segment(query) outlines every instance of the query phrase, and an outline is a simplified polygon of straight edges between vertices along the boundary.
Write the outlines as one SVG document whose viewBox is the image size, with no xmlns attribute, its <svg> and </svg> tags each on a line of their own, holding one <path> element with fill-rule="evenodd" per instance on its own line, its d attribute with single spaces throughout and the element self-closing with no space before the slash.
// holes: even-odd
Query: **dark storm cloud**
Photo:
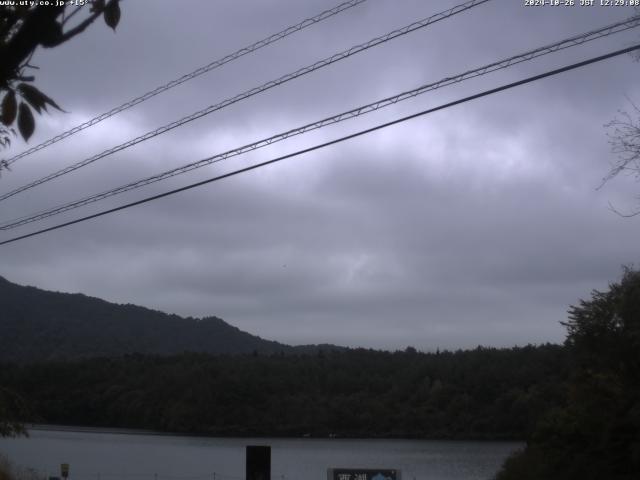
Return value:
<svg viewBox="0 0 640 480">
<path fill-rule="evenodd" d="M 620 58 L 415 120 L 350 142 L 84 224 L 3 247 L 2 275 L 14 281 L 62 291 L 78 291 L 119 302 L 131 302 L 185 315 L 217 315 L 239 327 L 265 337 L 293 343 L 325 342 L 391 348 L 412 344 L 423 349 L 561 341 L 567 306 L 617 278 L 621 265 L 637 261 L 638 221 L 618 217 L 608 210 L 607 203 L 630 207 L 638 185 L 624 178 L 595 191 L 611 160 L 602 125 L 640 94 L 635 80 L 639 67 L 628 58 Z M 15 217 L 189 162 L 411 88 L 624 18 L 631 11 L 601 8 L 524 8 L 520 2 L 496 1 L 242 102 L 1 204 L 3 218 Z M 331 6 L 334 2 L 190 2 L 127 2 L 117 34 L 97 24 L 80 39 L 36 56 L 42 88 L 73 113 L 53 115 L 40 121 L 35 143 L 177 76 Z M 3 189 L 17 186 L 345 48 L 450 7 L 454 2 L 371 0 L 364 5 L 188 83 L 22 161 L 1 181 Z M 57 219 L 67 219 L 264 160 L 491 87 L 628 45 L 639 37 L 631 32 L 435 92 L 375 114 L 316 132 L 107 201 Z"/>
</svg>

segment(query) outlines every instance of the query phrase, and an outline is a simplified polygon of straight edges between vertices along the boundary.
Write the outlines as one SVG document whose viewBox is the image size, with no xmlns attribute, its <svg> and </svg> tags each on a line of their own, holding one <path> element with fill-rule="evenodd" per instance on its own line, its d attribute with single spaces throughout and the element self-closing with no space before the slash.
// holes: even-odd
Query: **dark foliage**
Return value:
<svg viewBox="0 0 640 480">
<path fill-rule="evenodd" d="M 566 399 L 541 417 L 524 451 L 508 461 L 498 478 L 502 480 L 518 479 L 522 480 L 533 479 L 628 480 L 640 478 L 640 271 L 626 269 L 620 283 L 613 283 L 607 292 L 594 291 L 590 300 L 581 302 L 569 310 L 567 346 L 570 363 L 570 375 Z"/>
<path fill-rule="evenodd" d="M 254 354 L 235 356 L 214 356 L 199 354 L 185 354 L 169 357 L 135 355 L 118 358 L 97 358 L 80 361 L 21 365 L 5 365 L 0 368 L 0 384 L 9 386 L 31 400 L 33 409 L 45 423 L 136 428 L 221 435 L 325 435 L 439 438 L 525 438 L 539 414 L 559 402 L 563 395 L 565 351 L 561 346 L 547 345 L 509 349 L 491 349 L 423 354 L 411 349 L 395 353 L 366 350 L 321 351 L 314 355 Z"/>
<path fill-rule="evenodd" d="M 23 424 L 20 420 L 29 417 L 37 418 L 29 408 L 24 399 L 18 394 L 5 388 L 0 387 L 0 437 L 10 437 L 26 435 L 26 431 Z"/>
</svg>

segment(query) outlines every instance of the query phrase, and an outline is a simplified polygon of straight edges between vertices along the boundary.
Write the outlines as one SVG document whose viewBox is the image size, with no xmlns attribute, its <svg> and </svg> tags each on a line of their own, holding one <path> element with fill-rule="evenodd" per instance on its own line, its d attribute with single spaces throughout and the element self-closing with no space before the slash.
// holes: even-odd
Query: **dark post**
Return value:
<svg viewBox="0 0 640 480">
<path fill-rule="evenodd" d="M 271 450 L 270 446 L 246 446 L 246 480 L 271 480 Z"/>
</svg>

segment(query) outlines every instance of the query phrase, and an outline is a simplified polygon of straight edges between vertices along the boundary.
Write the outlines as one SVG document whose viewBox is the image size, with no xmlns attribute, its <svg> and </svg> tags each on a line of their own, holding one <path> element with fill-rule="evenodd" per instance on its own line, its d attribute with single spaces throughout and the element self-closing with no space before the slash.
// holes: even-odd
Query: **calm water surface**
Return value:
<svg viewBox="0 0 640 480">
<path fill-rule="evenodd" d="M 30 438 L 0 439 L 0 452 L 5 454 L 16 464 L 32 468 L 46 475 L 59 475 L 60 463 L 70 463 L 70 480 L 231 480 L 244 478 L 245 445 L 272 445 L 272 480 L 288 479 L 325 480 L 327 467 L 400 469 L 404 480 L 484 480 L 492 477 L 509 454 L 522 445 L 512 442 L 467 442 L 392 440 L 294 439 L 232 439 L 93 432 L 80 432 L 41 430 L 31 430 Z"/>
</svg>

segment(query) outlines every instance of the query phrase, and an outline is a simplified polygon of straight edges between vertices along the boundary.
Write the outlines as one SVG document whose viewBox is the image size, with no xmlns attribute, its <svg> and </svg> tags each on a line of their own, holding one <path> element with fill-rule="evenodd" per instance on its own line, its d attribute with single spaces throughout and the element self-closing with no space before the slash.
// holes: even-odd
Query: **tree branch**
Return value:
<svg viewBox="0 0 640 480">
<path fill-rule="evenodd" d="M 67 41 L 77 35 L 81 33 L 99 17 L 103 13 L 104 9 L 98 9 L 82 22 L 66 32 L 63 33 L 59 40 L 55 42 L 47 47 L 52 47 L 57 46 Z"/>
<path fill-rule="evenodd" d="M 82 6 L 77 6 L 72 13 L 67 16 L 66 15 L 62 21 L 62 24 L 63 26 L 74 16 L 82 9 Z"/>
<path fill-rule="evenodd" d="M 50 31 L 50 26 L 55 23 L 57 18 L 63 10 L 64 6 L 45 6 L 36 8 L 27 15 L 19 29 L 9 42 L 0 48 L 0 78 L 4 81 L 10 80 L 18 71 L 20 66 L 41 43 L 46 31 Z"/>
<path fill-rule="evenodd" d="M 640 215 L 640 210 L 630 213 L 625 214 L 616 209 L 611 202 L 608 202 L 609 208 L 610 210 L 619 216 L 625 218 L 629 218 L 634 217 Z"/>
</svg>

